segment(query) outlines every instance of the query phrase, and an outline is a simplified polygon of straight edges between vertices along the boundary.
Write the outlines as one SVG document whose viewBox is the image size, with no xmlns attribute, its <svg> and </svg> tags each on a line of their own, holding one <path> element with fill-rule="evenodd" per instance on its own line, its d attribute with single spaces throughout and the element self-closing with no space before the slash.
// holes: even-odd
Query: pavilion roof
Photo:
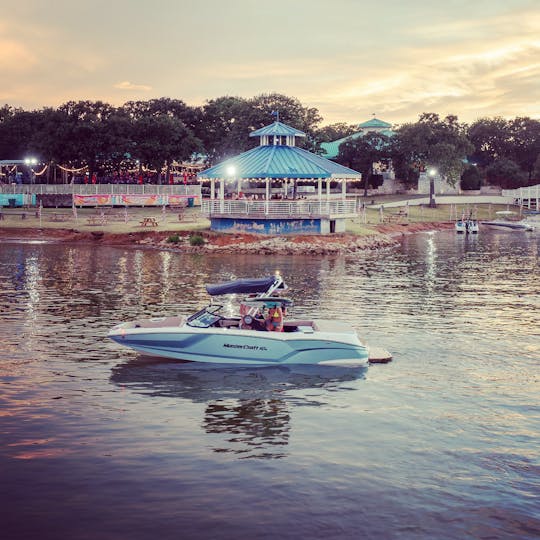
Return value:
<svg viewBox="0 0 540 540">
<path fill-rule="evenodd" d="M 259 137 L 267 135 L 305 137 L 306 135 L 305 133 L 292 127 L 282 123 L 278 121 L 254 131 L 249 134 L 250 137 Z"/>
<path fill-rule="evenodd" d="M 358 128 L 361 129 L 377 128 L 378 129 L 390 129 L 392 128 L 392 124 L 383 121 L 376 118 L 374 118 L 369 120 L 358 125 Z"/>
<path fill-rule="evenodd" d="M 198 174 L 198 179 L 227 178 L 257 179 L 270 178 L 308 179 L 341 178 L 360 179 L 362 175 L 358 172 L 303 149 L 297 147 L 282 145 L 267 145 L 257 147 L 222 162 Z M 234 167 L 234 173 L 229 172 Z"/>
</svg>

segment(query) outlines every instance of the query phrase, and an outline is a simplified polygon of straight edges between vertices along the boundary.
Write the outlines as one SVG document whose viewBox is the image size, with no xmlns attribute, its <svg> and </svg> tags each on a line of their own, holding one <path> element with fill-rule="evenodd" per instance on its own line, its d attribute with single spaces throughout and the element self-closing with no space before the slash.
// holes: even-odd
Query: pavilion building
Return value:
<svg viewBox="0 0 540 540">
<path fill-rule="evenodd" d="M 357 216 L 356 199 L 347 199 L 347 182 L 362 180 L 360 173 L 296 146 L 296 138 L 307 136 L 303 132 L 277 121 L 253 132 L 249 136 L 259 138 L 259 146 L 222 162 L 198 174 L 199 182 L 210 182 L 210 199 L 202 200 L 202 212 L 211 220 L 211 230 L 230 232 L 244 232 L 266 234 L 325 234 L 345 231 L 345 219 Z M 254 184 L 265 187 L 259 196 L 244 197 L 244 188 Z M 305 186 L 311 186 L 310 190 L 302 189 L 302 196 L 298 198 L 300 181 Z"/>
</svg>

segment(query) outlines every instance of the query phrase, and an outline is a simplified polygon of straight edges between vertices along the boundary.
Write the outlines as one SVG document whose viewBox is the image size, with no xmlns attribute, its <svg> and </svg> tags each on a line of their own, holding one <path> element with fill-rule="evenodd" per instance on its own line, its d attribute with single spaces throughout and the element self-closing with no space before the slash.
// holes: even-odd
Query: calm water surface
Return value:
<svg viewBox="0 0 540 540">
<path fill-rule="evenodd" d="M 532 539 L 540 536 L 540 285 L 538 233 L 483 232 L 475 239 L 449 233 L 421 234 L 405 238 L 399 249 L 341 257 L 203 256 L 80 245 L 4 242 L 0 244 L 0 450 L 2 539 L 241 539 L 245 538 L 490 539 Z M 271 273 L 280 268 L 296 301 L 294 316 L 348 319 L 369 342 L 393 352 L 394 362 L 362 369 L 284 368 L 230 369 L 154 360 L 123 349 L 105 338 L 108 329 L 119 321 L 145 316 L 189 314 L 207 301 L 204 284 L 239 277 L 260 277 Z"/>
</svg>

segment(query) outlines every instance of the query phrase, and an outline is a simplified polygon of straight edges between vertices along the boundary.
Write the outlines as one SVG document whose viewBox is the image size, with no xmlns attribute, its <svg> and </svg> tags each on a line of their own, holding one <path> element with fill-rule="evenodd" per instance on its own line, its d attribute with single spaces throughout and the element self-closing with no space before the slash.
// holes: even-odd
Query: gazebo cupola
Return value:
<svg viewBox="0 0 540 540">
<path fill-rule="evenodd" d="M 254 131 L 249 134 L 250 137 L 259 137 L 260 139 L 259 146 L 287 146 L 294 147 L 296 137 L 306 137 L 305 133 L 292 127 L 286 125 L 278 121 L 274 122 L 274 123 Z"/>
</svg>

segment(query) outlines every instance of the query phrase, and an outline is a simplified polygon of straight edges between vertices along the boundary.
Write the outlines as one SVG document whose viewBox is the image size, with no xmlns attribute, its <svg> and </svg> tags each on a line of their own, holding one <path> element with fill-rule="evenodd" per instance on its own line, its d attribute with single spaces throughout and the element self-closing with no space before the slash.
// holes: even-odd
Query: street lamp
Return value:
<svg viewBox="0 0 540 540">
<path fill-rule="evenodd" d="M 33 185 L 35 182 L 35 173 L 33 169 L 31 168 L 36 165 L 37 165 L 38 161 L 35 157 L 26 157 L 24 160 L 25 165 L 31 170 L 30 181 Z"/>
<path fill-rule="evenodd" d="M 435 209 L 436 205 L 434 197 L 435 193 L 435 187 L 434 182 L 437 171 L 435 168 L 431 168 L 428 172 L 429 177 L 430 181 L 430 196 L 429 207 Z"/>
<path fill-rule="evenodd" d="M 227 175 L 230 179 L 234 181 L 234 178 L 236 174 L 236 167 L 233 165 L 228 165 L 226 169 Z M 237 194 L 238 198 L 240 198 L 241 188 L 241 181 L 242 183 L 241 177 L 238 177 L 237 190 Z"/>
</svg>

